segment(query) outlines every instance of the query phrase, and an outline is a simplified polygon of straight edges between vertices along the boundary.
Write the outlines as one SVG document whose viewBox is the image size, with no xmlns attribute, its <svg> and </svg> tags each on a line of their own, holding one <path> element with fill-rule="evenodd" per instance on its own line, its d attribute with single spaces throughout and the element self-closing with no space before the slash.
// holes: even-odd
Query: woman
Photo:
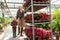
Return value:
<svg viewBox="0 0 60 40">
<path fill-rule="evenodd" d="M 17 13 L 17 17 L 16 17 L 18 21 L 18 36 L 20 32 L 22 37 L 22 34 L 23 28 L 25 25 L 24 15 L 25 11 L 23 10 L 23 6 L 19 6 L 18 9 Z M 21 28 L 21 33 L 20 31 Z"/>
</svg>

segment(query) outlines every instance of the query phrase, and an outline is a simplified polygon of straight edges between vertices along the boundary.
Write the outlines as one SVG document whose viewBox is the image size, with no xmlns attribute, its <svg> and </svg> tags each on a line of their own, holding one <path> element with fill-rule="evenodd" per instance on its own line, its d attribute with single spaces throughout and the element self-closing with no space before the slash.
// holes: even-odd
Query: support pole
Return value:
<svg viewBox="0 0 60 40">
<path fill-rule="evenodd" d="M 53 19 L 51 9 L 51 0 L 49 0 L 50 4 L 49 2 L 49 7 L 50 17 L 51 21 L 50 19 L 50 25 L 51 33 L 52 31 L 52 21 Z M 52 32 L 51 35 L 51 40 L 53 40 L 53 34 Z"/>
<path fill-rule="evenodd" d="M 32 17 L 32 22 L 33 28 L 32 26 L 33 32 L 32 30 L 33 36 L 33 40 L 35 40 L 34 33 L 34 17 L 33 6 L 33 0 L 31 0 L 31 5 Z"/>
</svg>

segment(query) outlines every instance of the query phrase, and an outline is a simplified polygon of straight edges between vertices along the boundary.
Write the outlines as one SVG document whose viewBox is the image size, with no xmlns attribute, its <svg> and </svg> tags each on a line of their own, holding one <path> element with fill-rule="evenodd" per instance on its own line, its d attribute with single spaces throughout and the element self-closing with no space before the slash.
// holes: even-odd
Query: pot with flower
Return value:
<svg viewBox="0 0 60 40">
<path fill-rule="evenodd" d="M 56 36 L 57 38 L 57 35 L 59 40 L 60 32 L 60 10 L 56 9 L 54 9 L 53 13 L 54 11 L 53 18 L 53 27 L 55 34 L 56 32 Z"/>
<path fill-rule="evenodd" d="M 56 19 L 53 20 L 53 28 L 57 39 L 58 38 L 59 40 L 60 32 L 59 34 L 60 30 L 60 20 L 56 18 Z"/>
<path fill-rule="evenodd" d="M 50 21 L 50 14 L 47 12 L 41 12 L 39 13 L 41 22 L 46 22 Z"/>
<path fill-rule="evenodd" d="M 42 28 L 36 28 L 35 26 L 34 31 L 35 40 L 44 40 L 44 39 L 48 40 L 51 35 L 51 31 L 50 30 L 46 30 Z M 24 31 L 28 38 L 29 36 L 30 40 L 32 40 L 33 36 L 32 32 L 32 28 L 30 26 L 29 28 L 25 28 L 25 30 Z"/>
<path fill-rule="evenodd" d="M 5 23 L 5 19 L 2 17 L 1 19 L 1 23 Z"/>
<path fill-rule="evenodd" d="M 3 24 L 0 24 L 0 31 L 3 31 L 3 26 L 4 28 Z"/>
<path fill-rule="evenodd" d="M 0 17 L 0 23 L 5 23 L 5 19 L 2 17 Z"/>
</svg>

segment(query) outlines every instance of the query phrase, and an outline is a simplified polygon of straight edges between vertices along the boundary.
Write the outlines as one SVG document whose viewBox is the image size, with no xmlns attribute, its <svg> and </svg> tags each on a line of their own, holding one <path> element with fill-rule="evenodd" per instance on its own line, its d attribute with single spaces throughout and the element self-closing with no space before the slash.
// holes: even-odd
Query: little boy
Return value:
<svg viewBox="0 0 60 40">
<path fill-rule="evenodd" d="M 11 23 L 12 28 L 13 32 L 13 37 L 16 37 L 16 28 L 17 24 L 16 20 L 13 20 Z"/>
</svg>

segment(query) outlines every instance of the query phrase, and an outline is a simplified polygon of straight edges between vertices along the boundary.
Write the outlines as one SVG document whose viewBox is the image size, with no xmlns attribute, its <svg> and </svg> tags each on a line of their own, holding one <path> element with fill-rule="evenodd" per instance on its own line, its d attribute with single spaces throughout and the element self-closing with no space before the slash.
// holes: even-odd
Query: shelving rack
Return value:
<svg viewBox="0 0 60 40">
<path fill-rule="evenodd" d="M 8 15 L 12 16 L 9 8 L 7 4 L 6 0 L 3 1 L 5 2 L 0 2 L 1 3 L 0 6 L 1 6 L 0 9 L 1 7 L 3 17 L 4 17 L 4 13 L 6 13 Z"/>
<path fill-rule="evenodd" d="M 41 23 L 34 23 L 34 16 L 33 13 L 34 15 L 34 10 L 33 6 L 41 6 L 39 7 L 44 6 L 47 7 L 48 5 L 49 9 L 50 17 L 50 22 L 42 22 L 45 23 L 50 23 L 50 27 L 52 31 L 52 19 L 51 8 L 51 0 L 47 0 L 50 2 L 46 3 L 42 3 L 40 2 L 34 3 L 33 0 L 31 0 L 31 4 L 29 2 L 28 7 L 24 8 L 26 9 L 26 11 L 31 9 L 29 9 L 31 6 L 32 18 L 32 25 L 30 22 L 29 25 L 30 23 L 33 27 L 32 26 L 33 30 L 33 40 L 35 40 L 34 33 L 34 25 L 37 24 L 43 24 Z M 53 40 L 52 33 L 51 35 L 51 40 Z M 44 8 L 45 7 L 43 7 L 43 8 Z M 38 10 L 38 9 L 37 8 L 37 10 Z M 29 0 L 29 1 L 30 1 L 30 0 Z"/>
<path fill-rule="evenodd" d="M 6 2 L 7 3 L 9 9 L 18 9 L 18 7 L 16 7 L 17 4 L 21 5 L 20 4 L 23 4 L 23 3 L 19 3 L 19 2 Z M 9 4 L 13 4 L 12 8 Z M 5 3 L 5 2 L 2 2 L 2 3 Z M 0 2 L 1 3 L 1 2 Z M 5 7 L 6 7 L 6 6 Z M 7 9 L 7 8 L 6 9 Z"/>
</svg>

